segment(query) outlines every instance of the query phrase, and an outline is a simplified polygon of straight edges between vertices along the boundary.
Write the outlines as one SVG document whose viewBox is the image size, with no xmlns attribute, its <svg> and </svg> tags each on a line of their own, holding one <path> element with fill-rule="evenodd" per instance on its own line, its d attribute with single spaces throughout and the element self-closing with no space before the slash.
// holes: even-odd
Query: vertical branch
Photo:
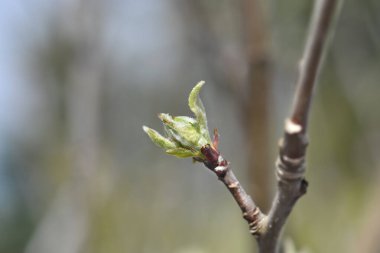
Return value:
<svg viewBox="0 0 380 253">
<path fill-rule="evenodd" d="M 307 134 L 307 121 L 315 83 L 322 58 L 323 49 L 326 43 L 329 28 L 335 10 L 336 0 L 321 0 L 316 2 L 310 29 L 306 45 L 300 65 L 299 74 L 293 107 L 290 118 L 286 120 L 284 137 L 280 141 L 279 146 L 280 150 L 277 162 L 277 169 L 278 189 L 271 209 L 268 215 L 268 224 L 266 233 L 262 234 L 259 239 L 259 248 L 261 253 L 268 253 L 277 252 L 279 248 L 279 240 L 282 228 L 296 202 L 302 195 L 306 193 L 307 183 L 304 179 L 306 146 L 308 145 Z"/>
<path fill-rule="evenodd" d="M 301 125 L 303 127 L 303 131 L 306 131 L 307 120 L 311 102 L 314 85 L 320 65 L 322 54 L 332 17 L 334 13 L 336 2 L 336 0 L 329 0 L 325 1 L 316 1 L 315 9 L 309 34 L 303 56 L 300 62 L 299 71 L 299 75 L 296 88 L 297 87 L 291 116 L 291 120 L 296 123 Z"/>
</svg>

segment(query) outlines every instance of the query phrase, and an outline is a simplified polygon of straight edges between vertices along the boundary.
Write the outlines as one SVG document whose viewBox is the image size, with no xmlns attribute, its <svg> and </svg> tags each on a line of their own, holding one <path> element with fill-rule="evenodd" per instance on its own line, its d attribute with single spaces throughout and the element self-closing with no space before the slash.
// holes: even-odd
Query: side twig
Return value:
<svg viewBox="0 0 380 253">
<path fill-rule="evenodd" d="M 243 217 L 248 223 L 251 234 L 255 236 L 259 235 L 264 227 L 263 224 L 265 219 L 265 215 L 261 211 L 252 199 L 246 192 L 239 182 L 231 169 L 228 161 L 223 158 L 220 154 L 218 150 L 209 145 L 205 145 L 201 150 L 201 151 L 207 159 L 204 162 L 205 166 L 215 173 L 220 181 L 224 183 L 224 184 L 230 192 L 243 213 Z"/>
</svg>

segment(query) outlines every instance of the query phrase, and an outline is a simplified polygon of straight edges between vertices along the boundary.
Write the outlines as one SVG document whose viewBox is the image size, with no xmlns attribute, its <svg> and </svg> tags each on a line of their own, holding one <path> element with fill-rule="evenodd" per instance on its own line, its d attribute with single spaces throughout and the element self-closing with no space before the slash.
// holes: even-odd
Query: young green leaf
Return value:
<svg viewBox="0 0 380 253">
<path fill-rule="evenodd" d="M 195 149 L 200 149 L 200 147 L 208 143 L 208 141 L 201 132 L 198 126 L 198 122 L 194 119 L 190 117 L 184 116 L 173 117 L 168 114 L 161 113 L 159 116 L 165 127 L 167 133 L 170 138 L 181 146 L 186 148 Z"/>
<path fill-rule="evenodd" d="M 164 126 L 164 129 L 167 137 L 162 136 L 156 131 L 145 126 L 143 128 L 153 142 L 158 146 L 164 149 L 168 154 L 183 158 L 188 157 L 193 157 L 195 161 L 203 161 L 205 158 L 201 151 L 202 147 L 208 144 L 212 145 L 207 126 L 207 120 L 204 107 L 199 97 L 199 93 L 204 83 L 202 80 L 191 90 L 188 101 L 191 111 L 195 114 L 195 118 L 184 116 L 171 117 L 171 115 L 164 113 L 158 115 Z"/>
<path fill-rule="evenodd" d="M 188 102 L 190 110 L 195 114 L 197 122 L 198 122 L 200 131 L 202 135 L 206 138 L 208 142 L 211 142 L 207 125 L 207 119 L 205 109 L 201 100 L 199 96 L 200 91 L 205 82 L 204 81 L 200 81 L 192 90 L 190 94 L 189 95 Z"/>
<path fill-rule="evenodd" d="M 172 155 L 176 156 L 180 158 L 184 158 L 197 156 L 197 153 L 187 149 L 181 148 L 177 148 L 173 149 L 170 149 L 166 150 L 166 153 Z"/>
<path fill-rule="evenodd" d="M 143 130 L 145 131 L 152 141 L 154 143 L 158 146 L 165 149 L 172 149 L 176 148 L 176 144 L 170 140 L 164 137 L 156 131 L 146 126 L 143 126 Z"/>
</svg>

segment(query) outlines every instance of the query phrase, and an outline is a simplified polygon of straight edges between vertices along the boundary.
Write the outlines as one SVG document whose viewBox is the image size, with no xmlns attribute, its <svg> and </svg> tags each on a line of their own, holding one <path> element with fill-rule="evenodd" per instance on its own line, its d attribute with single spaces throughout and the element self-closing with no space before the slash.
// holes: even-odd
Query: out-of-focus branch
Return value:
<svg viewBox="0 0 380 253">
<path fill-rule="evenodd" d="M 269 137 L 270 133 L 269 120 L 269 100 L 271 88 L 271 78 L 270 68 L 271 68 L 268 37 L 268 32 L 264 9 L 260 0 L 241 0 L 241 9 L 243 21 L 243 34 L 245 37 L 245 49 L 247 69 L 247 73 L 245 79 L 246 85 L 244 86 L 245 100 L 238 99 L 243 105 L 242 110 L 246 135 L 248 146 L 248 166 L 249 192 L 254 196 L 257 203 L 264 211 L 270 209 L 271 189 L 271 185 L 270 181 L 272 173 L 270 169 L 272 165 L 269 158 Z"/>
</svg>

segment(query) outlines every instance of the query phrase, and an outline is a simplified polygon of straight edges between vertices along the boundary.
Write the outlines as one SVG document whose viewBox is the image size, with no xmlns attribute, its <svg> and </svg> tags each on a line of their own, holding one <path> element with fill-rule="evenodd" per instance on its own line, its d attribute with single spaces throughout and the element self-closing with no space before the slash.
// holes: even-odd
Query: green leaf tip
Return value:
<svg viewBox="0 0 380 253">
<path fill-rule="evenodd" d="M 199 109 L 198 110 L 198 106 L 199 94 L 201 89 L 205 83 L 204 81 L 199 81 L 201 82 L 197 83 L 195 87 L 193 87 L 193 88 L 189 95 L 188 102 L 189 106 L 191 110 L 195 115 L 197 114 Z"/>
<path fill-rule="evenodd" d="M 143 126 L 143 129 L 148 136 L 149 136 L 153 143 L 162 148 L 167 149 L 172 149 L 176 147 L 176 144 L 170 140 L 164 137 L 156 131 L 146 126 Z"/>
<path fill-rule="evenodd" d="M 201 100 L 199 95 L 202 88 L 205 83 L 204 81 L 200 81 L 192 90 L 189 95 L 188 102 L 190 110 L 193 112 L 199 125 L 199 128 L 202 134 L 208 141 L 209 142 L 211 142 L 211 140 L 208 129 L 207 122 L 207 118 L 204 106 Z"/>
<path fill-rule="evenodd" d="M 199 96 L 201 89 L 205 82 L 201 81 L 192 89 L 189 95 L 188 102 L 190 109 L 194 114 L 195 118 L 184 116 L 178 116 L 174 117 L 166 113 L 160 113 L 158 116 L 164 126 L 166 137 L 163 136 L 153 129 L 143 126 L 143 130 L 148 134 L 153 143 L 165 150 L 167 154 L 173 155 L 180 158 L 193 157 L 196 161 L 201 161 L 205 159 L 204 155 L 201 152 L 201 148 L 207 144 L 212 144 L 207 125 L 207 121 L 205 109 Z"/>
</svg>

